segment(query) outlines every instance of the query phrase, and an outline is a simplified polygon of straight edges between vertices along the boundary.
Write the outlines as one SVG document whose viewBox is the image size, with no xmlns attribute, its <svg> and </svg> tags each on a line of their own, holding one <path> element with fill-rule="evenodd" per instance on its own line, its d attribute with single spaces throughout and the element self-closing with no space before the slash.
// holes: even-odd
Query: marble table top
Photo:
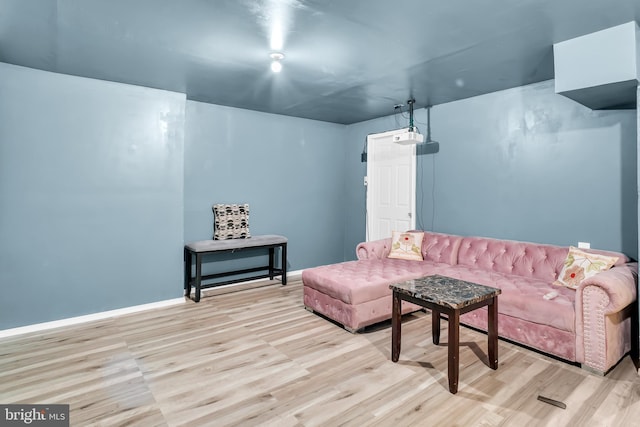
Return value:
<svg viewBox="0 0 640 427">
<path fill-rule="evenodd" d="M 499 289 L 440 275 L 433 275 L 417 279 L 409 280 L 401 283 L 389 285 L 392 290 L 412 297 L 455 309 L 460 309 L 470 305 L 497 296 L 502 292 Z"/>
</svg>

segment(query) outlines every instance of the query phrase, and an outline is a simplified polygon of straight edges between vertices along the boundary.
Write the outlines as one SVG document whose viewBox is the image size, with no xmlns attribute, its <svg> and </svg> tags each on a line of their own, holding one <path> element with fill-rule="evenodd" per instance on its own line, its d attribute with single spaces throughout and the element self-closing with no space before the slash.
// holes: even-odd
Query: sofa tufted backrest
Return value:
<svg viewBox="0 0 640 427">
<path fill-rule="evenodd" d="M 458 264 L 482 269 L 488 271 L 492 271 L 551 281 L 555 280 L 560 272 L 568 252 L 568 248 L 559 246 L 477 237 L 465 237 L 461 243 L 458 258 Z"/>
<path fill-rule="evenodd" d="M 422 254 L 424 259 L 429 261 L 441 263 L 446 263 L 450 265 L 454 265 L 457 263 L 458 253 L 463 237 L 454 235 L 431 232 L 425 231 L 424 238 L 422 244 Z"/>
</svg>

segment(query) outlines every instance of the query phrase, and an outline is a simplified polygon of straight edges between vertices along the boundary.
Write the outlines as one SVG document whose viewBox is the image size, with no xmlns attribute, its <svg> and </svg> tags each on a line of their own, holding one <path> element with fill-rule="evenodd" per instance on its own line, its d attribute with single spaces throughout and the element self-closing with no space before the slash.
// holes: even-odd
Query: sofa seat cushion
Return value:
<svg viewBox="0 0 640 427">
<path fill-rule="evenodd" d="M 330 265 L 321 266 L 304 270 L 302 274 L 303 284 L 320 292 L 349 304 L 358 304 L 391 295 L 390 284 L 438 273 L 443 268 L 449 264 L 405 260 L 389 258 L 383 259 L 370 259 L 346 262 Z"/>
<path fill-rule="evenodd" d="M 525 277 L 483 270 L 472 267 L 457 265 L 459 266 L 448 266 L 440 268 L 439 274 L 501 289 L 502 292 L 498 299 L 498 309 L 499 313 L 538 324 L 550 326 L 564 331 L 575 332 L 575 291 L 564 287 L 553 286 L 551 282 L 531 277 Z M 549 300 L 543 299 L 544 295 L 553 291 L 558 292 L 558 296 Z"/>
</svg>

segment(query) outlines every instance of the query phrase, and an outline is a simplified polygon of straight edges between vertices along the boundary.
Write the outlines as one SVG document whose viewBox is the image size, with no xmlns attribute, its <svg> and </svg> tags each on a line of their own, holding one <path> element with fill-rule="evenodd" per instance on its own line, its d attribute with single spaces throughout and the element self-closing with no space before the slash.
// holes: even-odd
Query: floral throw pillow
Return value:
<svg viewBox="0 0 640 427">
<path fill-rule="evenodd" d="M 398 259 L 423 261 L 423 258 L 421 248 L 424 236 L 424 232 L 401 232 L 393 231 L 392 234 L 391 250 L 387 258 L 394 258 Z"/>
<path fill-rule="evenodd" d="M 619 258 L 610 256 L 588 253 L 571 246 L 563 267 L 554 285 L 564 286 L 573 289 L 577 289 L 581 281 L 611 268 Z"/>
</svg>

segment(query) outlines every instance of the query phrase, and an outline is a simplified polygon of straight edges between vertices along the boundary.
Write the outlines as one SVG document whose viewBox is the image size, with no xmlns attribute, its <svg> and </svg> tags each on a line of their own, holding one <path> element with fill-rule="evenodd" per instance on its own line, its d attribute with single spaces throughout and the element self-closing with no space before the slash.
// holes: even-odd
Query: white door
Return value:
<svg viewBox="0 0 640 427">
<path fill-rule="evenodd" d="M 371 135 L 367 137 L 367 181 L 366 202 L 367 207 L 366 228 L 368 241 L 391 237 L 392 231 L 404 231 L 415 228 L 415 202 L 416 164 L 415 145 L 402 145 L 392 142 L 392 135 L 406 131 L 400 130 Z"/>
</svg>

